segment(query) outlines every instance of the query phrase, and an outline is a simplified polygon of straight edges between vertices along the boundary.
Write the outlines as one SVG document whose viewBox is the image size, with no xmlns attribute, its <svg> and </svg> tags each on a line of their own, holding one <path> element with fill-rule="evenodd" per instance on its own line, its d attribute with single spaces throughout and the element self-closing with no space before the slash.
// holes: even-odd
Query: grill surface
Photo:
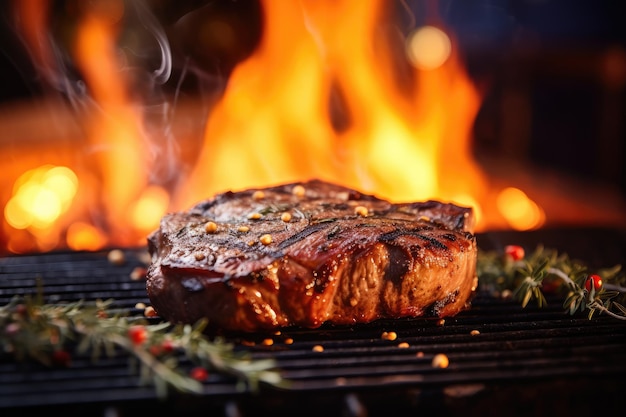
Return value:
<svg viewBox="0 0 626 417">
<path fill-rule="evenodd" d="M 138 386 L 138 377 L 129 372 L 127 357 L 121 355 L 92 362 L 88 357 L 75 356 L 69 368 L 47 368 L 31 362 L 16 363 L 7 356 L 0 356 L 0 415 L 11 415 L 30 411 L 61 412 L 65 414 L 118 415 L 133 412 L 148 412 L 152 414 L 203 415 L 213 411 L 223 415 L 280 414 L 374 415 L 387 413 L 390 407 L 407 411 L 444 411 L 444 415 L 478 414 L 501 415 L 504 408 L 507 415 L 584 415 L 598 410 L 619 407 L 626 368 L 626 322 L 599 315 L 590 321 L 585 315 L 573 316 L 565 315 L 558 299 L 541 309 L 531 306 L 523 309 L 513 301 L 498 300 L 479 294 L 474 301 L 472 309 L 440 324 L 435 319 L 414 319 L 392 320 L 350 327 L 325 326 L 317 330 L 287 329 L 274 337 L 273 346 L 239 347 L 251 350 L 255 358 L 274 358 L 290 385 L 286 390 L 263 386 L 260 393 L 240 392 L 232 379 L 213 374 L 206 383 L 204 395 L 192 396 L 173 393 L 166 401 L 157 400 L 154 388 Z M 127 250 L 125 265 L 113 265 L 107 259 L 107 252 L 87 253 L 71 252 L 9 257 L 0 259 L 0 304 L 4 305 L 16 294 L 33 294 L 40 278 L 47 302 L 105 299 L 115 299 L 114 308 L 131 309 L 138 301 L 148 303 L 143 282 L 130 280 L 130 272 L 142 263 L 144 249 Z M 596 229 L 569 230 L 529 233 L 490 233 L 477 236 L 481 249 L 490 249 L 510 243 L 520 243 L 530 249 L 540 242 L 602 267 L 624 262 L 626 239 L 623 232 Z M 431 367 L 433 355 L 445 353 L 451 361 L 447 370 Z M 382 331 L 394 331 L 399 335 L 395 341 L 382 340 Z M 314 345 L 323 345 L 323 352 L 313 352 Z M 293 345 L 283 343 L 286 337 L 294 338 Z M 408 342 L 409 348 L 397 347 L 400 342 Z"/>
</svg>

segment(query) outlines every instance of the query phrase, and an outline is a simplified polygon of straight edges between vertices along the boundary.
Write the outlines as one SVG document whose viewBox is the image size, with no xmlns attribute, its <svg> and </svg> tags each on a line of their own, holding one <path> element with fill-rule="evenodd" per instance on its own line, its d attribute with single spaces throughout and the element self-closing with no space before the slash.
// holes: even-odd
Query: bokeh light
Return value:
<svg viewBox="0 0 626 417">
<path fill-rule="evenodd" d="M 407 38 L 406 47 L 406 52 L 409 60 L 416 68 L 427 70 L 433 70 L 443 65 L 450 56 L 452 48 L 450 39 L 446 33 L 440 29 L 433 26 L 424 26 L 412 32 Z"/>
<path fill-rule="evenodd" d="M 26 229 L 30 228 L 45 229 L 49 227 L 64 213 L 68 210 L 77 191 L 78 185 L 78 179 L 74 172 L 68 168 L 60 166 L 45 165 L 26 172 L 19 177 L 14 184 L 13 195 L 4 208 L 5 219 L 9 225 L 16 229 Z"/>
<path fill-rule="evenodd" d="M 497 207 L 512 229 L 518 230 L 528 230 L 540 227 L 545 221 L 545 214 L 541 208 L 520 189 L 513 187 L 508 187 L 499 192 L 497 199 Z"/>
</svg>

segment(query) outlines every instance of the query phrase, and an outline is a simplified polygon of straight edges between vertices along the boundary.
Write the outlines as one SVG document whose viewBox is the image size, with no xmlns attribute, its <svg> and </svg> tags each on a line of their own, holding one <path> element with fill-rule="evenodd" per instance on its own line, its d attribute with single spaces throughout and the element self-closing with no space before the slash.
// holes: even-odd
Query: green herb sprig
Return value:
<svg viewBox="0 0 626 417">
<path fill-rule="evenodd" d="M 203 380 L 212 372 L 235 377 L 238 382 L 238 388 L 256 391 L 261 383 L 279 386 L 284 383 L 274 361 L 270 359 L 259 360 L 250 358 L 249 352 L 234 350 L 234 346 L 218 338 L 211 340 L 204 331 L 207 322 L 201 321 L 193 325 L 173 325 L 167 322 L 151 324 L 146 317 L 118 313 L 110 317 L 112 300 L 100 301 L 89 304 L 82 302 L 62 304 L 46 304 L 38 297 L 14 297 L 11 302 L 0 308 L 0 355 L 11 354 L 18 360 L 33 359 L 50 366 L 70 366 L 71 358 L 68 347 L 73 346 L 78 354 L 90 354 L 92 360 L 96 361 L 103 355 L 113 356 L 120 351 L 128 353 L 130 368 L 137 371 L 140 383 L 154 386 L 159 397 L 165 397 L 171 387 L 179 392 L 202 393 L 204 388 Z M 185 367 L 181 363 L 180 358 L 186 358 Z M 190 364 L 195 367 L 188 370 Z"/>
<path fill-rule="evenodd" d="M 480 289 L 495 295 L 512 295 L 525 308 L 533 298 L 540 307 L 546 304 L 545 293 L 560 294 L 564 297 L 563 308 L 571 314 L 587 311 L 590 320 L 596 313 L 605 314 L 620 320 L 626 320 L 626 277 L 621 265 L 592 271 L 582 262 L 572 259 L 565 253 L 560 253 L 554 249 L 548 249 L 539 244 L 531 254 L 526 256 L 522 248 L 511 244 L 502 251 L 479 251 L 477 265 Z"/>
<path fill-rule="evenodd" d="M 166 322 L 153 324 L 143 315 L 131 315 L 126 312 L 113 313 L 111 300 L 89 303 L 45 304 L 39 292 L 35 297 L 15 297 L 6 305 L 0 307 L 0 355 L 9 354 L 20 360 L 32 358 L 46 365 L 68 366 L 72 358 L 67 349 L 73 345 L 79 354 L 89 353 L 94 362 L 104 354 L 112 356 L 121 350 L 128 354 L 130 363 L 139 375 L 140 384 L 153 384 L 159 397 L 166 396 L 170 388 L 183 392 L 202 393 L 207 371 L 235 377 L 239 388 L 257 390 L 261 382 L 280 387 L 285 384 L 274 361 L 252 359 L 247 351 L 235 351 L 233 345 L 219 338 L 210 340 L 205 333 L 206 322 L 201 321 L 193 325 L 176 325 Z M 571 314 L 587 311 L 590 320 L 594 314 L 605 314 L 620 320 L 626 320 L 626 277 L 621 265 L 592 271 L 584 264 L 569 258 L 567 254 L 539 246 L 527 257 L 519 246 L 509 246 L 503 251 L 479 251 L 477 263 L 480 290 L 498 296 L 509 293 L 525 307 L 534 298 L 540 307 L 546 304 L 545 293 L 561 294 L 564 298 L 563 307 Z M 202 372 L 188 372 L 180 362 L 182 356 Z"/>
</svg>

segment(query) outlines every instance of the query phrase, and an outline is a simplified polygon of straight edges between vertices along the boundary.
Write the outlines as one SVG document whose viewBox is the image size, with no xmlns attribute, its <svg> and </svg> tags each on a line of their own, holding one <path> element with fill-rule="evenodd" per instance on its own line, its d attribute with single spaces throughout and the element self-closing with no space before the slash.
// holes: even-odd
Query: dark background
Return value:
<svg viewBox="0 0 626 417">
<path fill-rule="evenodd" d="M 448 30 L 454 34 L 470 74 L 486 94 L 474 128 L 475 152 L 515 158 L 559 170 L 572 176 L 595 180 L 614 186 L 626 196 L 626 127 L 625 123 L 626 49 L 626 26 L 617 1 L 565 0 L 413 0 L 395 2 L 400 30 L 406 32 L 428 20 L 434 10 Z M 162 93 L 197 94 L 209 97 L 219 95 L 231 69 L 253 50 L 262 31 L 263 23 L 258 2 L 250 0 L 179 1 L 169 0 L 151 0 L 144 3 L 167 36 L 172 48 L 173 71 L 169 81 L 160 87 Z M 49 82 L 40 75 L 15 31 L 19 24 L 11 10 L 12 2 L 1 2 L 0 53 L 1 100 L 6 103 L 39 97 L 50 92 Z M 50 35 L 58 47 L 62 59 L 80 11 L 80 1 L 51 1 Z M 154 68 L 157 44 L 147 31 L 142 30 L 122 36 L 137 68 Z M 136 2 L 126 2 L 126 26 L 142 28 L 145 22 L 137 18 Z M 218 31 L 204 30 L 217 20 L 230 26 L 228 43 Z M 80 77 L 66 60 L 69 85 L 80 87 Z"/>
</svg>

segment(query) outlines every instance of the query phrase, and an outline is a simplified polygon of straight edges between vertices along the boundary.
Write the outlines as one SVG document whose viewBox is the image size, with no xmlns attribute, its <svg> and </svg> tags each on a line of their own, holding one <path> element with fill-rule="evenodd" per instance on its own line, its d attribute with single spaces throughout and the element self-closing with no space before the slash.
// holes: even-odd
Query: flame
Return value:
<svg viewBox="0 0 626 417">
<path fill-rule="evenodd" d="M 95 226 L 85 222 L 79 221 L 71 224 L 67 230 L 67 244 L 70 249 L 75 250 L 96 250 L 102 248 L 107 243 L 107 239 L 103 232 Z"/>
<path fill-rule="evenodd" d="M 316 178 L 335 182 L 395 201 L 413 201 L 434 198 L 474 207 L 478 217 L 478 231 L 506 222 L 508 227 L 523 230 L 540 226 L 546 218 L 541 210 L 523 191 L 510 188 L 498 193 L 472 157 L 471 129 L 482 97 L 464 69 L 458 54 L 454 37 L 435 21 L 408 34 L 404 45 L 399 44 L 392 13 L 384 0 L 361 2 L 342 0 L 283 2 L 263 0 L 264 32 L 256 51 L 233 70 L 222 98 L 211 111 L 197 160 L 183 162 L 194 166 L 182 186 L 174 190 L 163 184 L 151 183 L 150 145 L 141 104 L 136 101 L 117 43 L 125 5 L 123 1 L 94 2 L 85 7 L 77 26 L 73 55 L 93 104 L 84 116 L 86 144 L 80 164 L 40 165 L 18 177 L 4 209 L 4 231 L 10 235 L 6 247 L 15 253 L 33 249 L 33 238 L 39 251 L 65 246 L 75 250 L 95 250 L 106 246 L 142 244 L 166 211 L 183 209 L 218 192 Z M 33 0 L 17 3 L 25 18 L 25 40 L 33 45 L 34 58 L 46 73 L 54 73 L 54 59 L 43 43 L 48 2 Z"/>
<path fill-rule="evenodd" d="M 76 192 L 77 184 L 77 177 L 68 167 L 62 167 L 43 166 L 36 169 L 30 170 L 20 176 L 15 184 L 13 196 L 5 206 L 5 217 L 11 226 L 17 229 L 25 229 L 31 227 L 40 229 L 48 227 L 56 221 L 60 215 L 68 209 L 70 203 Z"/>
<path fill-rule="evenodd" d="M 143 118 L 137 105 L 132 103 L 127 82 L 121 69 L 123 65 L 119 60 L 116 45 L 115 24 L 123 13 L 123 2 L 99 2 L 100 7 L 89 10 L 79 25 L 75 53 L 77 64 L 85 75 L 87 85 L 99 106 L 99 111 L 95 113 L 89 124 L 89 136 L 93 149 L 97 149 L 96 162 L 102 175 L 102 200 L 110 233 L 115 236 L 119 244 L 137 244 L 135 226 L 127 223 L 129 209 L 136 204 L 143 191 L 148 185 L 148 165 L 145 158 L 146 152 L 142 127 Z M 141 225 L 140 230 L 144 232 L 145 226 Z"/>
<path fill-rule="evenodd" d="M 462 69 L 458 58 L 452 49 L 452 39 L 443 30 L 430 26 L 421 29 L 409 37 L 406 48 L 416 62 L 427 63 L 411 69 L 412 75 L 399 86 L 392 38 L 381 29 L 392 24 L 384 1 L 362 2 L 358 8 L 350 1 L 282 3 L 267 1 L 263 3 L 265 14 L 265 32 L 256 53 L 236 68 L 230 79 L 224 97 L 212 112 L 206 130 L 204 147 L 194 171 L 183 194 L 183 205 L 191 204 L 200 196 L 226 190 L 316 177 L 337 182 L 398 201 L 437 198 L 473 205 L 481 212 L 479 203 L 486 191 L 485 178 L 471 156 L 470 131 L 481 100 L 478 92 Z M 341 103 L 333 106 L 337 96 Z M 427 43 L 428 50 L 420 50 Z"/>
<path fill-rule="evenodd" d="M 497 204 L 500 211 L 507 220 L 509 224 L 513 229 L 520 230 L 528 230 L 533 228 L 538 224 L 542 224 L 545 220 L 545 214 L 541 208 L 520 189 L 513 187 L 506 187 L 498 193 L 497 200 Z"/>
</svg>

